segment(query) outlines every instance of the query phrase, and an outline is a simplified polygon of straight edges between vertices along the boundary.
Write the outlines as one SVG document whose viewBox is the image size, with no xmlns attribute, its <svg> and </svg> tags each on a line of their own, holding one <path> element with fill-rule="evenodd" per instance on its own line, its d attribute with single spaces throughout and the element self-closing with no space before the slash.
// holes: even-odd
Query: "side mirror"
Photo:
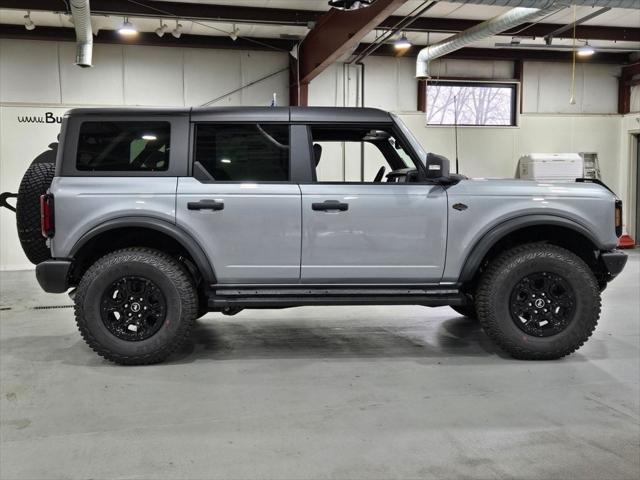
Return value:
<svg viewBox="0 0 640 480">
<path fill-rule="evenodd" d="M 449 178 L 450 163 L 448 159 L 444 156 L 432 153 L 428 153 L 426 159 L 426 178 L 432 180 L 445 180 Z"/>
</svg>

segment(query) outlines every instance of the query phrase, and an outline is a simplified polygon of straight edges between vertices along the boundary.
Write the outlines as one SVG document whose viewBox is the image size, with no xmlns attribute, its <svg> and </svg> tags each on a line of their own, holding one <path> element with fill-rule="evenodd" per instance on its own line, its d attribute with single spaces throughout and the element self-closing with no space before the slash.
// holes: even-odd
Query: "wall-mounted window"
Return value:
<svg viewBox="0 0 640 480">
<path fill-rule="evenodd" d="M 517 87 L 516 83 L 445 81 L 426 81 L 426 113 L 428 125 L 453 125 L 457 124 L 463 126 L 516 126 L 517 96 Z"/>
</svg>

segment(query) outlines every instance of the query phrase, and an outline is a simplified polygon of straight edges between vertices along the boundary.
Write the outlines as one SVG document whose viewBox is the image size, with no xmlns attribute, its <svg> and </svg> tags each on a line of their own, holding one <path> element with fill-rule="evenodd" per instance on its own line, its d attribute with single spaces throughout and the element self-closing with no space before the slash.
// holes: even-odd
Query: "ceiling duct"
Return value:
<svg viewBox="0 0 640 480">
<path fill-rule="evenodd" d="M 430 46 L 424 48 L 418 54 L 416 65 L 416 78 L 429 78 L 429 63 L 434 60 L 478 41 L 498 34 L 528 22 L 534 22 L 568 5 L 564 2 L 553 0 L 450 0 L 457 3 L 478 4 L 497 6 L 511 6 L 515 8 Z M 586 5 L 594 7 L 640 8 L 640 2 L 636 0 L 573 0 L 574 5 Z"/>
<path fill-rule="evenodd" d="M 83 68 L 92 66 L 92 49 L 93 45 L 91 21 L 89 0 L 70 0 L 70 6 L 76 34 L 76 55 L 75 64 Z"/>
</svg>

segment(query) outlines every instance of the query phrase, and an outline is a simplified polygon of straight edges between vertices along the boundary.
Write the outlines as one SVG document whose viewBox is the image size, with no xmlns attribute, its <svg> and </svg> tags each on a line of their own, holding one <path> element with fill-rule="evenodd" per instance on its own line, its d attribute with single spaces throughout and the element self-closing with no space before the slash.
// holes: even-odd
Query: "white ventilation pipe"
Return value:
<svg viewBox="0 0 640 480">
<path fill-rule="evenodd" d="M 463 3 L 502 6 L 515 6 L 515 8 L 430 46 L 426 47 L 419 52 L 416 64 L 416 78 L 429 78 L 429 65 L 431 61 L 478 41 L 493 36 L 522 24 L 539 20 L 557 10 L 565 7 L 567 3 L 554 0 L 450 0 L 457 3 Z M 602 7 L 640 8 L 640 0 L 573 0 L 574 5 L 586 5 Z"/>
<path fill-rule="evenodd" d="M 91 21 L 89 0 L 70 0 L 70 4 L 76 35 L 76 55 L 75 64 L 83 68 L 92 66 L 92 49 L 93 45 Z"/>
</svg>

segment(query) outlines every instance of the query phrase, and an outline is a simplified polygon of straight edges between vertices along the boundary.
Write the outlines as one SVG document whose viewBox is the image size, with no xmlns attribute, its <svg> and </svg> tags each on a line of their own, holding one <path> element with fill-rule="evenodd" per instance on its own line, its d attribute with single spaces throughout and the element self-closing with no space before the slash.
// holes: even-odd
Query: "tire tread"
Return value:
<svg viewBox="0 0 640 480">
<path fill-rule="evenodd" d="M 494 343 L 515 358 L 531 360 L 547 360 L 561 358 L 578 350 L 588 339 L 596 328 L 601 309 L 601 298 L 595 277 L 584 261 L 576 255 L 568 250 L 552 244 L 532 243 L 512 248 L 499 256 L 489 264 L 481 279 L 476 294 L 476 309 L 479 321 L 484 330 Z M 572 330 L 571 341 L 566 346 L 558 347 L 550 351 L 541 352 L 518 344 L 514 342 L 502 333 L 491 310 L 492 299 L 497 293 L 494 283 L 508 265 L 527 255 L 546 256 L 550 255 L 565 262 L 570 262 L 574 268 L 578 268 L 588 281 L 588 287 L 596 298 L 595 321 L 585 324 L 586 328 Z"/>
<path fill-rule="evenodd" d="M 123 365 L 145 365 L 158 363 L 164 360 L 178 349 L 187 341 L 191 334 L 198 309 L 198 297 L 192 278 L 185 267 L 173 257 L 161 251 L 149 248 L 138 247 L 118 250 L 101 257 L 86 272 L 79 284 L 76 292 L 74 309 L 77 326 L 84 340 L 95 353 L 108 360 Z M 182 302 L 180 325 L 179 329 L 172 341 L 163 347 L 153 352 L 134 356 L 126 355 L 113 351 L 101 344 L 91 333 L 84 322 L 83 303 L 89 286 L 102 271 L 122 261 L 122 256 L 129 256 L 128 260 L 141 260 L 156 267 L 169 277 L 179 291 Z"/>
</svg>

